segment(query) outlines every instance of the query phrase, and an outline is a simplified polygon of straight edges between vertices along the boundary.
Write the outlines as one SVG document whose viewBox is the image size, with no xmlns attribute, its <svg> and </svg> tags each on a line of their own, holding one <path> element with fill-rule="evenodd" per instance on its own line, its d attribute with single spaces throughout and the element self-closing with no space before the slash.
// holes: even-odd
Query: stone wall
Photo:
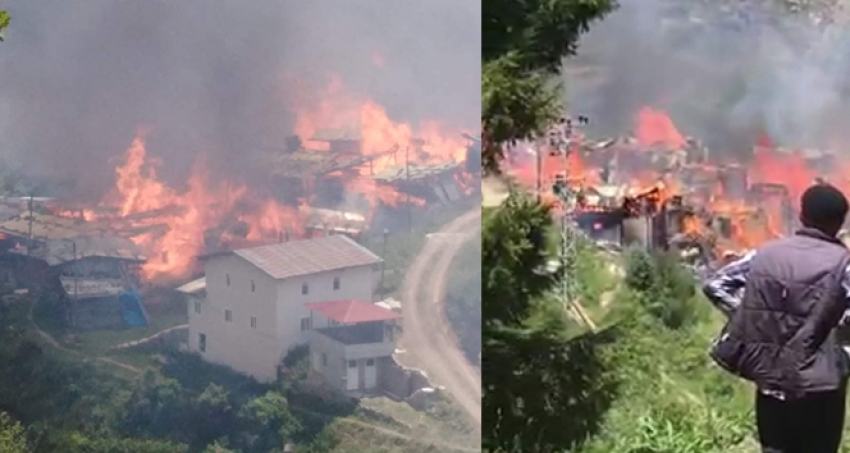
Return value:
<svg viewBox="0 0 850 453">
<path fill-rule="evenodd" d="M 425 373 L 415 369 L 405 368 L 397 363 L 393 357 L 385 357 L 378 360 L 378 387 L 392 397 L 399 400 L 405 400 L 420 389 L 433 387 Z"/>
<path fill-rule="evenodd" d="M 180 325 L 162 331 L 149 337 L 115 346 L 114 349 L 151 349 L 160 350 L 167 349 L 180 350 L 180 346 L 188 342 L 188 325 Z"/>
</svg>

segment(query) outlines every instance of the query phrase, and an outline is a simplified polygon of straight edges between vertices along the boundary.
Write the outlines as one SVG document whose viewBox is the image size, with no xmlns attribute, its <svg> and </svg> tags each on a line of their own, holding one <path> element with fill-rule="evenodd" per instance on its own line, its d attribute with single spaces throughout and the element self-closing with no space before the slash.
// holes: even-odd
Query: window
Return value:
<svg viewBox="0 0 850 453">
<path fill-rule="evenodd" d="M 307 295 L 309 292 L 309 286 L 307 283 L 303 283 L 301 289 L 302 295 Z"/>
<path fill-rule="evenodd" d="M 323 366 L 327 366 L 327 357 L 326 353 L 322 353 L 322 364 Z"/>
<path fill-rule="evenodd" d="M 311 322 L 310 318 L 302 318 L 301 321 L 301 331 L 305 331 L 310 329 Z"/>
<path fill-rule="evenodd" d="M 229 287 L 231 283 L 230 276 L 229 274 L 226 274 L 226 285 Z"/>
<path fill-rule="evenodd" d="M 252 316 L 250 319 L 250 327 L 256 329 L 257 325 L 257 318 Z"/>
<path fill-rule="evenodd" d="M 340 279 L 339 277 L 335 277 L 333 280 L 333 289 L 335 290 L 339 290 L 340 288 Z"/>
<path fill-rule="evenodd" d="M 201 312 L 201 304 L 199 301 L 195 301 L 194 304 L 194 311 L 196 314 L 200 314 Z"/>
<path fill-rule="evenodd" d="M 370 359 L 372 358 L 366 360 L 366 366 L 374 366 L 375 364 L 375 363 L 374 359 Z"/>
<path fill-rule="evenodd" d="M 251 291 L 252 293 L 255 292 L 255 281 L 253 280 L 250 281 L 251 285 Z"/>
<path fill-rule="evenodd" d="M 349 360 L 348 363 L 348 367 L 351 368 L 356 368 L 357 366 L 357 361 L 355 360 Z"/>
<path fill-rule="evenodd" d="M 232 311 L 230 310 L 225 310 L 225 321 L 228 322 L 232 322 Z"/>
<path fill-rule="evenodd" d="M 206 351 L 206 335 L 200 332 L 198 337 L 199 343 L 199 349 L 202 353 Z"/>
</svg>

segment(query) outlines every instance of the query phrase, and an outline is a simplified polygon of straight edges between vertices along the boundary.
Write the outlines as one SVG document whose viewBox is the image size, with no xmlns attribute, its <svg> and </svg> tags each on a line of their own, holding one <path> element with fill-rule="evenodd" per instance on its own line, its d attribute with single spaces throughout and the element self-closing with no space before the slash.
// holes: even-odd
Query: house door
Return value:
<svg viewBox="0 0 850 453">
<path fill-rule="evenodd" d="M 365 380 L 365 389 L 372 389 L 376 387 L 377 383 L 377 369 L 376 364 L 376 360 L 371 358 L 366 360 L 364 380 Z"/>
<path fill-rule="evenodd" d="M 347 363 L 347 384 L 346 386 L 347 390 L 359 390 L 359 371 L 358 362 L 355 360 L 349 360 Z"/>
</svg>

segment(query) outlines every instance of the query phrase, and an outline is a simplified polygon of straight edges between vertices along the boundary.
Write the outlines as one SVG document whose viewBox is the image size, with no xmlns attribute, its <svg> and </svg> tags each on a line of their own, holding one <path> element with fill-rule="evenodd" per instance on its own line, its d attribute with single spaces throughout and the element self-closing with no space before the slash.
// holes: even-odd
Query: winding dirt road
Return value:
<svg viewBox="0 0 850 453">
<path fill-rule="evenodd" d="M 404 331 L 402 342 L 407 351 L 415 357 L 417 366 L 426 371 L 436 385 L 444 386 L 478 427 L 481 422 L 481 381 L 480 374 L 467 359 L 459 347 L 459 343 L 445 316 L 444 303 L 448 277 L 452 262 L 465 243 L 480 236 L 481 222 L 481 208 L 475 208 L 449 223 L 436 233 L 431 235 L 407 272 L 403 288 Z"/>
</svg>

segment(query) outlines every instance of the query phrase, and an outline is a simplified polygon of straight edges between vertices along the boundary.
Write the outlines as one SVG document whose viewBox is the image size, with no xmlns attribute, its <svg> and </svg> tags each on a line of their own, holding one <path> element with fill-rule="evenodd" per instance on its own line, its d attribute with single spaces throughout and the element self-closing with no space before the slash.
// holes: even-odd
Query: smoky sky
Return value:
<svg viewBox="0 0 850 453">
<path fill-rule="evenodd" d="M 840 147 L 850 145 L 850 122 L 846 113 L 850 107 L 850 34 L 846 25 L 817 23 L 809 16 L 783 14 L 767 7 L 771 2 L 744 1 L 654 0 L 622 0 L 618 10 L 594 26 L 581 42 L 578 57 L 568 62 L 567 94 L 572 111 L 590 116 L 593 132 L 607 135 L 631 132 L 636 113 L 643 105 L 667 110 L 682 131 L 725 153 L 735 153 L 750 146 L 762 131 L 781 145 L 808 147 Z"/>
<path fill-rule="evenodd" d="M 203 151 L 213 169 L 238 172 L 246 168 L 246 154 L 258 149 L 281 149 L 294 124 L 292 93 L 322 88 L 332 73 L 340 76 L 348 91 L 377 100 L 394 120 L 414 123 L 425 120 L 440 120 L 456 127 L 473 128 L 480 119 L 480 1 L 433 0 L 418 2 L 380 0 L 346 1 L 253 0 L 244 2 L 218 0 L 144 1 L 78 0 L 74 2 L 11 0 L 2 3 L 13 17 L 0 51 L 0 155 L 23 166 L 30 172 L 73 180 L 78 195 L 99 196 L 112 182 L 115 159 L 121 157 L 140 127 L 149 127 L 148 152 L 163 160 L 163 177 L 175 183 L 184 179 L 196 154 Z M 286 87 L 284 80 L 294 75 L 300 82 L 297 88 Z M 386 64 L 378 68 L 373 61 L 377 53 Z"/>
</svg>

